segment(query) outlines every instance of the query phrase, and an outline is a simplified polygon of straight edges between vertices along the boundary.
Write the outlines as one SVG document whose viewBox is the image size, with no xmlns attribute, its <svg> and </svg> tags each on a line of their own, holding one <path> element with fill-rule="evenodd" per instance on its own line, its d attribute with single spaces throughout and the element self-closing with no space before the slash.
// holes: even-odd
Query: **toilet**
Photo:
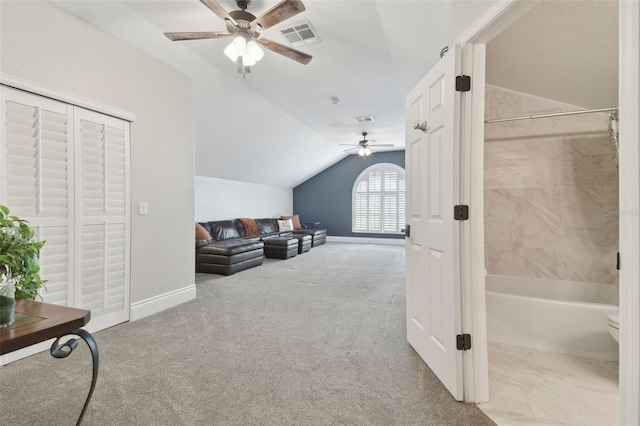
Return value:
<svg viewBox="0 0 640 426">
<path fill-rule="evenodd" d="M 613 312 L 608 315 L 607 324 L 609 331 L 611 335 L 615 340 L 615 341 L 619 343 L 619 311 L 615 312 Z"/>
</svg>

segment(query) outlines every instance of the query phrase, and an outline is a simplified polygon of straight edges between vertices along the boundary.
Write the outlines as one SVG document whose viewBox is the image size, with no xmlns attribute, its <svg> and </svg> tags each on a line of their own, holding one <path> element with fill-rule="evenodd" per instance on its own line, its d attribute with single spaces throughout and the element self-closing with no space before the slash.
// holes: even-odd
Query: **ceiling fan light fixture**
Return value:
<svg viewBox="0 0 640 426">
<path fill-rule="evenodd" d="M 241 57 L 244 66 L 252 66 L 264 56 L 264 52 L 254 40 L 250 40 L 247 42 L 247 36 L 243 35 L 238 35 L 227 47 L 224 52 L 227 57 L 234 62 L 237 62 L 238 58 Z"/>
<path fill-rule="evenodd" d="M 225 54 L 231 61 L 236 62 L 237 58 L 244 55 L 246 51 L 247 47 L 247 42 L 243 36 L 239 35 L 234 38 L 234 39 L 227 47 L 224 51 Z"/>
<path fill-rule="evenodd" d="M 364 148 L 362 147 L 361 147 L 358 152 L 358 155 L 362 156 L 366 156 L 366 152 Z"/>
<path fill-rule="evenodd" d="M 369 147 L 365 147 L 364 150 L 364 155 L 367 156 L 371 154 L 372 152 L 370 148 Z"/>
<path fill-rule="evenodd" d="M 245 60 L 248 56 L 254 63 L 262 59 L 264 55 L 264 52 L 256 42 L 251 40 L 247 43 L 246 47 Z"/>
</svg>

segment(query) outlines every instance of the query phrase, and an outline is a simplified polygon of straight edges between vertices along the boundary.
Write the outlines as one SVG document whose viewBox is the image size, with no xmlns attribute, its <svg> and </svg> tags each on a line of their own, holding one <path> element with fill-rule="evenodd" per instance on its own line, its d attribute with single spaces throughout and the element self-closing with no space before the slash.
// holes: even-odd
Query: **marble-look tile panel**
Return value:
<svg viewBox="0 0 640 426">
<path fill-rule="evenodd" d="M 523 183 L 528 187 L 543 187 L 557 185 L 561 185 L 563 180 L 563 174 L 564 162 L 562 158 L 558 157 L 537 157 L 532 159 L 530 166 L 525 173 L 526 178 Z"/>
<path fill-rule="evenodd" d="M 557 136 L 545 136 L 525 137 L 522 139 L 523 143 L 527 148 L 530 157 L 545 157 L 556 158 L 562 156 L 563 144 L 562 134 Z"/>
<path fill-rule="evenodd" d="M 522 252 L 522 244 L 521 237 L 524 226 L 524 220 L 520 217 L 503 218 L 499 217 L 486 217 L 485 222 L 485 267 L 490 274 L 518 275 L 524 273 L 524 258 Z"/>
<path fill-rule="evenodd" d="M 496 119 L 521 116 L 524 112 L 524 99 L 519 93 L 506 89 L 501 88 L 496 86 L 486 85 L 485 96 L 485 119 Z M 518 123 L 517 121 L 508 123 Z"/>
<path fill-rule="evenodd" d="M 604 237 L 603 230 L 605 223 L 604 217 L 600 216 L 591 217 L 583 216 L 577 216 L 573 217 L 562 217 L 563 247 L 569 249 L 576 247 L 588 247 L 598 251 L 604 245 Z"/>
<path fill-rule="evenodd" d="M 486 123 L 485 126 L 485 142 L 504 141 L 514 141 L 526 136 L 527 133 L 523 126 L 522 122 L 514 121 L 516 122 L 508 122 Z"/>
<path fill-rule="evenodd" d="M 499 217 L 503 218 L 508 217 L 519 217 L 523 216 L 524 202 L 524 190 L 519 188 L 515 188 L 511 189 L 486 189 L 486 202 L 488 206 L 488 217 Z"/>
<path fill-rule="evenodd" d="M 503 415 L 515 415 L 525 418 L 529 418 L 533 417 L 533 413 L 529 406 L 525 392 L 521 387 L 495 382 L 490 382 L 491 401 L 478 406 L 484 411 L 486 409 L 496 409 L 497 406 Z"/>
<path fill-rule="evenodd" d="M 563 116 L 561 120 L 564 133 L 571 134 L 580 133 L 603 132 L 607 133 L 609 124 L 609 113 L 591 113 L 589 114 L 584 114 Z M 574 108 L 571 110 L 578 110 L 581 108 Z"/>
<path fill-rule="evenodd" d="M 563 188 L 560 186 L 553 186 L 549 187 L 536 187 L 523 189 L 524 201 L 524 206 L 523 215 L 527 218 L 543 218 L 547 222 L 559 223 L 562 216 L 562 210 L 561 206 L 563 195 Z"/>
<path fill-rule="evenodd" d="M 602 217 L 603 213 L 604 185 L 598 184 L 572 184 L 570 185 L 564 185 L 562 191 L 563 193 L 561 203 L 562 210 L 561 215 L 564 218 L 579 217 Z"/>
<path fill-rule="evenodd" d="M 509 139 L 510 140 L 503 140 L 485 141 L 484 150 L 485 159 L 496 160 L 530 158 L 530 153 L 525 143 L 525 141 Z"/>
<path fill-rule="evenodd" d="M 562 156 L 563 184 L 601 184 L 610 183 L 612 179 L 612 174 L 603 168 L 604 163 L 612 161 L 607 154 L 593 154 L 589 155 Z M 615 170 L 613 174 L 615 177 Z"/>
<path fill-rule="evenodd" d="M 498 343 L 490 343 L 496 356 L 491 358 L 489 366 L 490 400 L 486 403 L 478 404 L 479 408 L 500 425 L 541 425 L 545 424 L 564 425 L 618 425 L 618 362 L 602 362 L 598 360 Z M 506 361 L 501 355 L 507 356 Z"/>
<path fill-rule="evenodd" d="M 561 117 L 549 117 L 527 120 L 524 127 L 528 134 L 533 135 L 558 135 L 563 133 L 563 129 Z M 533 96 L 525 96 L 524 100 L 523 107 L 526 112 L 524 115 L 534 115 L 560 112 L 566 110 L 565 105 L 545 99 Z"/>
<path fill-rule="evenodd" d="M 485 217 L 511 219 L 488 224 L 485 229 L 486 269 L 491 273 L 514 274 L 519 271 L 526 276 L 617 284 L 618 273 L 611 261 L 617 251 L 618 179 L 611 156 L 610 143 L 607 132 L 608 114 L 585 114 L 558 118 L 524 120 L 497 126 L 486 126 L 487 137 L 495 138 L 485 144 Z M 486 113 L 488 119 L 578 109 L 572 106 L 492 86 L 487 86 Z M 525 134 L 516 133 L 524 129 Z"/>
<path fill-rule="evenodd" d="M 561 275 L 561 272 L 563 268 L 563 258 L 561 255 L 561 250 L 558 248 L 536 247 L 524 247 L 522 251 L 524 256 L 525 276 L 530 277 L 539 278 L 554 279 Z"/>
<path fill-rule="evenodd" d="M 585 155 L 604 154 L 609 152 L 609 145 L 608 136 L 605 132 L 597 134 L 589 134 L 576 136 L 572 135 L 566 135 L 563 140 L 563 148 L 562 155 L 571 157 Z"/>
<path fill-rule="evenodd" d="M 617 213 L 619 209 L 619 186 L 616 178 L 616 183 L 607 183 L 603 184 L 602 191 L 602 202 L 605 216 L 618 216 Z"/>
<path fill-rule="evenodd" d="M 530 180 L 533 173 L 534 167 L 533 163 L 534 159 L 528 158 L 521 158 L 519 159 L 489 160 L 485 162 L 485 188 L 489 189 L 494 188 L 516 188 L 526 186 L 526 182 Z"/>
</svg>

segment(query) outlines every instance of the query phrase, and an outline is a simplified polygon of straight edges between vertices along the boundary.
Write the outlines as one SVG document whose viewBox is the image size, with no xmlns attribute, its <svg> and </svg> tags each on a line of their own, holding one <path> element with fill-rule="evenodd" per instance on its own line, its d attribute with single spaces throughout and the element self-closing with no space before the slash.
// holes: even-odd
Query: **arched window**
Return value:
<svg viewBox="0 0 640 426">
<path fill-rule="evenodd" d="M 364 170 L 355 181 L 352 192 L 352 232 L 378 233 L 401 233 L 400 229 L 404 227 L 405 217 L 405 172 L 402 167 L 389 163 L 380 163 L 371 166 Z"/>
</svg>

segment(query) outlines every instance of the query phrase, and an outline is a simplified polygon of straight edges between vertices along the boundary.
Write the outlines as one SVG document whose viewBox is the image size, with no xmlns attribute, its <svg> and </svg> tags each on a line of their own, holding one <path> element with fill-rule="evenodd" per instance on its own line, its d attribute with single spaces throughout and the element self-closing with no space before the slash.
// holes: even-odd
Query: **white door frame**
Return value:
<svg viewBox="0 0 640 426">
<path fill-rule="evenodd" d="M 621 0 L 619 4 L 619 131 L 620 136 L 619 177 L 620 181 L 619 198 L 619 217 L 621 266 L 620 273 L 620 364 L 619 368 L 620 386 L 620 424 L 640 424 L 640 367 L 638 363 L 640 355 L 640 267 L 637 262 L 640 257 L 640 181 L 638 170 L 640 159 L 640 128 L 638 122 L 640 110 L 640 5 L 637 1 Z"/>
<path fill-rule="evenodd" d="M 484 248 L 483 150 L 484 138 L 484 96 L 485 66 L 484 57 L 486 43 L 536 5 L 537 1 L 517 0 L 499 0 L 455 41 L 464 50 L 462 72 L 472 76 L 471 100 L 463 114 L 461 129 L 465 155 L 462 159 L 461 175 L 461 202 L 470 204 L 470 219 L 465 226 L 461 243 L 461 254 L 464 264 L 461 280 L 463 295 L 463 328 L 466 323 L 472 326 L 475 356 L 464 361 L 465 375 L 465 400 L 479 402 L 488 400 L 488 381 L 486 347 L 486 328 Z M 620 281 L 621 340 L 620 346 L 620 424 L 640 424 L 640 368 L 637 362 L 640 356 L 640 268 L 637 261 L 640 257 L 640 178 L 638 172 L 640 131 L 637 118 L 640 114 L 639 87 L 640 4 L 635 1 L 620 0 L 619 5 L 619 70 L 620 142 L 620 239 L 621 260 Z"/>
</svg>

